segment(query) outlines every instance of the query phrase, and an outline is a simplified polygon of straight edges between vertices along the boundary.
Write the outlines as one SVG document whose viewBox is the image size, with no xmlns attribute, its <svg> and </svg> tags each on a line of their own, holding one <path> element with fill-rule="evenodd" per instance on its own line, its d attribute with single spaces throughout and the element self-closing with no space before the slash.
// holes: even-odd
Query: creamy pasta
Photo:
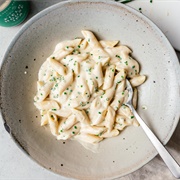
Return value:
<svg viewBox="0 0 180 180">
<path fill-rule="evenodd" d="M 55 50 L 51 56 L 44 62 L 39 71 L 37 86 L 37 93 L 34 99 L 35 106 L 39 109 L 41 116 L 41 126 L 49 125 L 52 134 L 59 140 L 66 140 L 71 138 L 88 143 L 97 143 L 106 138 L 117 136 L 126 126 L 133 125 L 138 126 L 138 124 L 130 109 L 124 104 L 127 99 L 128 93 L 126 89 L 126 78 L 129 79 L 134 89 L 133 105 L 136 107 L 137 101 L 137 87 L 145 81 L 146 77 L 139 74 L 139 63 L 130 56 L 131 50 L 126 46 L 120 45 L 118 41 L 105 41 L 107 40 L 98 41 L 94 34 L 86 30 L 81 31 L 85 39 L 77 38 L 73 40 L 63 41 L 56 45 Z"/>
</svg>

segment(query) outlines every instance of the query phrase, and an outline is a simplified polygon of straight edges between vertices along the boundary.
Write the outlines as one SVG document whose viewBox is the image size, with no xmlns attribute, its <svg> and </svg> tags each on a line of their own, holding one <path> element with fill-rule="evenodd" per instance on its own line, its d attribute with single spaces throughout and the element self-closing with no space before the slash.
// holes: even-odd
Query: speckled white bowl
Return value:
<svg viewBox="0 0 180 180">
<path fill-rule="evenodd" d="M 52 52 L 56 44 L 60 41 L 73 38 L 78 36 L 82 36 L 80 32 L 83 29 L 88 29 L 92 31 L 101 39 L 105 39 L 120 40 L 122 44 L 129 46 L 133 51 L 133 56 L 141 63 L 141 73 L 146 74 L 148 78 L 145 84 L 139 88 L 139 95 L 138 112 L 142 116 L 149 126 L 164 144 L 168 142 L 176 126 L 179 119 L 180 109 L 179 84 L 180 86 L 180 70 L 178 60 L 172 47 L 166 38 L 158 28 L 149 20 L 140 13 L 122 4 L 109 1 L 74 1 L 60 3 L 49 8 L 38 14 L 25 24 L 10 45 L 5 55 L 1 71 L 1 110 L 6 128 L 14 139 L 27 154 L 44 167 L 64 176 L 80 179 L 110 179 L 122 176 L 132 172 L 139 168 L 151 160 L 157 153 L 156 151 L 140 127 L 128 127 L 117 137 L 103 141 L 100 145 L 100 152 L 95 154 L 85 149 L 78 142 L 72 141 L 57 141 L 50 133 L 48 127 L 40 127 L 40 116 L 33 104 L 33 97 L 36 92 L 36 85 L 37 75 L 39 68 L 43 62 Z M 147 106 L 147 111 L 141 109 L 143 105 Z M 26 70 L 27 74 L 23 74 Z"/>
</svg>

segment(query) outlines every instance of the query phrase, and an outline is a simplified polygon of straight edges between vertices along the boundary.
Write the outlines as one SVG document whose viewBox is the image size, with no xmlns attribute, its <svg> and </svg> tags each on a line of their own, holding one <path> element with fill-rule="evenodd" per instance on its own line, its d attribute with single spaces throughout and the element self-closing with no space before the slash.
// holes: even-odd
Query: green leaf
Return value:
<svg viewBox="0 0 180 180">
<path fill-rule="evenodd" d="M 114 1 L 119 2 L 125 4 L 130 2 L 134 0 L 116 0 Z"/>
</svg>

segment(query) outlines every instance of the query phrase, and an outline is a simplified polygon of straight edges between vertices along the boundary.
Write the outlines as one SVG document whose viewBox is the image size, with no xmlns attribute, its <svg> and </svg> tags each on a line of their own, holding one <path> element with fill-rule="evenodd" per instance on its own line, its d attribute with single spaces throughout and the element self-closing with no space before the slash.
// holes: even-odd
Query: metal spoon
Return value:
<svg viewBox="0 0 180 180">
<path fill-rule="evenodd" d="M 124 104 L 128 106 L 136 118 L 139 123 L 150 140 L 154 146 L 165 163 L 172 173 L 176 178 L 180 178 L 180 167 L 176 161 L 173 158 L 154 134 L 149 128 L 139 115 L 137 113 L 132 104 L 133 90 L 131 85 L 129 81 L 127 80 L 126 79 L 126 84 L 127 88 L 126 89 L 128 90 L 129 94 L 127 102 Z"/>
</svg>

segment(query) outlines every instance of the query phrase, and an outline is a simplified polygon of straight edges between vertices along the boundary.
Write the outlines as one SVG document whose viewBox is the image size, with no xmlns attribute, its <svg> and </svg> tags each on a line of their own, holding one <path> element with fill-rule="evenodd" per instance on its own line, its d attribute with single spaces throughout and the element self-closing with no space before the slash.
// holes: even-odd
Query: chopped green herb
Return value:
<svg viewBox="0 0 180 180">
<path fill-rule="evenodd" d="M 77 126 L 74 126 L 75 129 L 77 129 Z"/>
<path fill-rule="evenodd" d="M 79 86 L 82 88 L 83 86 L 84 85 Z"/>
<path fill-rule="evenodd" d="M 76 66 L 77 62 L 76 60 L 73 65 Z"/>
<path fill-rule="evenodd" d="M 41 96 L 44 96 L 42 95 L 44 94 L 40 93 Z"/>
<path fill-rule="evenodd" d="M 117 55 L 114 57 L 120 58 L 118 59 L 122 60 L 121 56 Z"/>
<path fill-rule="evenodd" d="M 56 111 L 58 109 L 52 109 L 52 111 Z"/>
<path fill-rule="evenodd" d="M 59 95 L 58 94 L 55 96 L 52 97 L 54 98 L 58 98 Z"/>
<path fill-rule="evenodd" d="M 70 92 L 74 91 L 72 90 L 71 88 Z"/>
<path fill-rule="evenodd" d="M 55 57 L 52 57 L 52 59 L 55 59 Z"/>
<path fill-rule="evenodd" d="M 101 112 L 98 112 L 98 114 L 101 114 Z"/>
<path fill-rule="evenodd" d="M 65 89 L 68 90 L 69 90 L 69 88 Z"/>
<path fill-rule="evenodd" d="M 66 46 L 67 50 L 69 47 L 70 46 Z"/>
<path fill-rule="evenodd" d="M 93 54 L 90 55 L 93 56 Z"/>
<path fill-rule="evenodd" d="M 121 81 L 118 81 L 117 84 L 121 83 Z"/>
<path fill-rule="evenodd" d="M 139 11 L 143 10 L 141 9 L 143 8 L 139 8 Z"/>
<path fill-rule="evenodd" d="M 80 48 L 80 45 L 78 45 L 78 48 Z"/>
<path fill-rule="evenodd" d="M 135 66 L 132 66 L 132 68 L 135 68 Z"/>
<path fill-rule="evenodd" d="M 89 37 L 88 42 L 90 42 L 90 38 Z"/>
<path fill-rule="evenodd" d="M 54 77 L 53 76 L 51 80 L 50 78 L 50 81 L 56 81 L 56 78 Z"/>
<path fill-rule="evenodd" d="M 123 62 L 127 65 L 128 65 L 128 61 Z"/>
<path fill-rule="evenodd" d="M 124 95 L 124 92 L 122 92 L 122 95 Z"/>
<path fill-rule="evenodd" d="M 100 133 L 95 136 L 101 136 L 103 133 L 104 132 L 100 132 Z"/>
<path fill-rule="evenodd" d="M 97 79 L 98 79 L 97 75 L 96 78 Z"/>
<path fill-rule="evenodd" d="M 64 92 L 64 95 L 67 95 L 67 92 Z"/>
<path fill-rule="evenodd" d="M 120 103 L 120 100 L 118 100 L 118 103 Z"/>
<path fill-rule="evenodd" d="M 61 134 L 63 131 L 63 129 L 61 129 L 60 132 Z"/>
<path fill-rule="evenodd" d="M 150 3 L 154 2 L 152 1 L 154 0 L 150 0 Z"/>
<path fill-rule="evenodd" d="M 135 71 L 136 76 L 138 74 L 136 68 Z"/>
<path fill-rule="evenodd" d="M 131 119 L 135 118 L 133 117 L 135 116 L 131 116 Z"/>
<path fill-rule="evenodd" d="M 124 76 L 121 76 L 122 79 L 124 79 Z"/>
<path fill-rule="evenodd" d="M 72 133 L 73 134 L 75 134 L 74 130 Z"/>
<path fill-rule="evenodd" d="M 114 68 L 113 70 L 112 68 L 112 72 L 115 72 Z"/>
<path fill-rule="evenodd" d="M 58 87 L 58 84 L 55 84 L 55 87 Z"/>
<path fill-rule="evenodd" d="M 80 76 L 81 75 L 76 76 L 79 78 Z"/>
</svg>

